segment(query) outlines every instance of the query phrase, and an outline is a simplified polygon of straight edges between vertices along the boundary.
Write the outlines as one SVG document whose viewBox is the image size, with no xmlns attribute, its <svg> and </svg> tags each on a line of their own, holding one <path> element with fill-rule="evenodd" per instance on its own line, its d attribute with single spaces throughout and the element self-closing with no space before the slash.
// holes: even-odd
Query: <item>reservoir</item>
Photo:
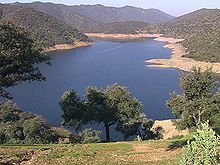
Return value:
<svg viewBox="0 0 220 165">
<path fill-rule="evenodd" d="M 60 97 L 62 96 L 65 91 L 74 90 L 82 97 L 85 92 L 85 88 L 89 86 L 95 86 L 101 88 L 103 88 L 114 83 L 118 83 L 123 86 L 127 86 L 134 97 L 138 98 L 144 105 L 143 112 L 146 113 L 149 118 L 156 119 L 167 119 L 174 118 L 170 110 L 166 106 L 166 101 L 170 98 L 170 94 L 174 91 L 179 92 L 179 75 L 180 71 L 176 69 L 158 68 L 146 67 L 147 63 L 144 61 L 154 58 L 169 58 L 171 55 L 171 50 L 163 47 L 166 43 L 153 40 L 153 38 L 147 38 L 147 39 L 131 42 L 121 42 L 109 41 L 98 39 L 94 39 L 96 43 L 95 45 L 69 50 L 63 50 L 51 52 L 49 54 L 52 58 L 51 62 L 53 66 L 49 66 L 44 64 L 39 65 L 40 70 L 46 77 L 46 81 L 38 82 L 26 82 L 9 89 L 14 99 L 13 101 L 24 111 L 29 111 L 43 116 L 49 125 L 60 126 L 62 112 L 59 106 Z"/>
</svg>

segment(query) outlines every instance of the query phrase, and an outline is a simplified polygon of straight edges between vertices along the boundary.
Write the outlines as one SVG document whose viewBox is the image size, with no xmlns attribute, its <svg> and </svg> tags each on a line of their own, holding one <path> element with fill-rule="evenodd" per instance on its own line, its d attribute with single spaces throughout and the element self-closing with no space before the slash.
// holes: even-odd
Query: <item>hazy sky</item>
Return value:
<svg viewBox="0 0 220 165">
<path fill-rule="evenodd" d="M 60 3 L 68 5 L 87 4 L 101 4 L 109 6 L 114 6 L 116 7 L 128 5 L 145 8 L 145 9 L 150 8 L 154 8 L 159 9 L 167 13 L 175 16 L 179 16 L 201 8 L 220 8 L 220 0 L 37 0 L 43 2 L 47 2 Z M 0 0 L 1 3 L 11 3 L 17 1 L 15 0 Z M 19 2 L 33 2 L 33 0 L 16 0 Z"/>
</svg>

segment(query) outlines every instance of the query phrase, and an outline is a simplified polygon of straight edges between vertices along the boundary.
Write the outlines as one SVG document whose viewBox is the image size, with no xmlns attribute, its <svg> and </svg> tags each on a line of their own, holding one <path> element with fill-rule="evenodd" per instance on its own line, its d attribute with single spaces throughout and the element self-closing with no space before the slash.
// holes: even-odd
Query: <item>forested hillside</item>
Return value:
<svg viewBox="0 0 220 165">
<path fill-rule="evenodd" d="M 150 24 L 143 22 L 133 21 L 130 21 L 126 22 L 117 22 L 109 23 L 94 29 L 89 32 L 95 33 L 99 33 L 112 34 L 117 34 L 115 33 L 122 34 L 136 34 L 138 30 L 144 28 L 142 27 L 150 26 Z"/>
<path fill-rule="evenodd" d="M 183 38 L 186 40 L 181 43 L 188 49 L 186 50 L 190 53 L 185 57 L 189 57 L 198 60 L 203 61 L 216 62 L 220 62 L 220 9 L 201 9 L 196 11 L 174 19 L 165 24 L 161 25 L 158 27 L 158 31 L 166 36 L 178 38 Z"/>
<path fill-rule="evenodd" d="M 174 18 L 174 17 L 159 10 L 155 9 L 144 9 L 130 6 L 120 7 L 119 8 L 113 7 L 108 7 L 101 5 L 81 5 L 69 6 L 61 4 L 46 3 L 38 2 L 34 2 L 32 3 L 15 3 L 16 5 L 27 6 L 32 7 L 38 10 L 48 14 L 80 30 L 80 31 L 87 32 L 92 29 L 94 29 L 102 25 L 109 23 L 116 22 L 139 21 L 155 24 L 153 23 L 163 23 L 168 21 Z"/>
<path fill-rule="evenodd" d="M 148 23 L 161 23 L 166 22 L 174 18 L 174 17 L 168 14 L 156 9 L 146 9 L 129 6 L 119 7 L 120 8 L 112 7 L 108 7 L 101 5 L 75 5 L 77 6 L 72 6 L 72 9 L 76 12 L 80 14 L 91 18 L 104 23 L 116 22 L 131 21 L 142 21 Z"/>
<path fill-rule="evenodd" d="M 97 27 L 103 24 L 103 23 L 95 21 L 95 19 L 92 19 L 90 18 L 79 14 L 74 11 L 71 6 L 69 6 L 61 4 L 46 3 L 38 2 L 35 2 L 31 3 L 16 3 L 16 5 L 21 5 L 31 7 L 48 14 L 58 19 L 63 21 L 67 24 L 68 24 L 77 29 L 80 31 L 88 31 L 88 29 L 93 29 L 91 28 Z"/>
<path fill-rule="evenodd" d="M 81 33 L 76 29 L 53 17 L 49 15 L 32 8 L 28 7 L 24 7 L 15 5 L 8 5 L 0 4 L 0 15 L 1 21 L 6 20 L 8 20 L 12 22 L 16 25 L 22 26 L 34 33 L 41 39 L 46 42 L 49 46 L 53 46 L 57 44 L 72 44 L 77 41 L 89 41 L 88 37 L 82 33 Z"/>
</svg>

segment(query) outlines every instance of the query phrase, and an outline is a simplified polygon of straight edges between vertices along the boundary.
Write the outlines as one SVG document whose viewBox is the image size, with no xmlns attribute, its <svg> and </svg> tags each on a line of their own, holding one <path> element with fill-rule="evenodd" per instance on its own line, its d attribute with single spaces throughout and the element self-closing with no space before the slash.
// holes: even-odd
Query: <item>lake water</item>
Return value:
<svg viewBox="0 0 220 165">
<path fill-rule="evenodd" d="M 171 50 L 163 47 L 166 43 L 155 41 L 151 37 L 146 40 L 133 42 L 122 42 L 124 43 L 95 39 L 96 44 L 91 46 L 68 50 L 57 51 L 49 53 L 52 58 L 52 66 L 48 66 L 43 64 L 39 66 L 43 74 L 47 76 L 46 82 L 26 82 L 9 89 L 9 90 L 14 97 L 14 102 L 25 111 L 30 111 L 40 115 L 43 115 L 49 125 L 59 126 L 61 121 L 60 117 L 62 112 L 58 104 L 63 93 L 66 91 L 74 89 L 82 96 L 85 92 L 85 88 L 89 86 L 105 87 L 110 84 L 117 83 L 124 86 L 128 86 L 134 97 L 136 97 L 144 103 L 144 107 L 143 112 L 145 112 L 149 118 L 158 119 L 168 119 L 173 118 L 171 111 L 165 106 L 166 102 L 170 97 L 171 92 L 179 90 L 179 71 L 175 69 L 159 68 L 146 67 L 145 60 L 156 58 L 169 58 L 171 54 Z"/>
</svg>

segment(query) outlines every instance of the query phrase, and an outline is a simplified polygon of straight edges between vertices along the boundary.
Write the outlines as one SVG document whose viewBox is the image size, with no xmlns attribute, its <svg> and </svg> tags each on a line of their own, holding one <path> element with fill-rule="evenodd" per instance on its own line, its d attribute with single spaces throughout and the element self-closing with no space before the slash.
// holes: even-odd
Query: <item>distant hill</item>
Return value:
<svg viewBox="0 0 220 165">
<path fill-rule="evenodd" d="M 17 5 L 21 5 L 31 7 L 36 9 L 40 11 L 48 14 L 60 20 L 61 20 L 67 24 L 68 24 L 77 29 L 80 31 L 86 31 L 95 27 L 102 25 L 103 23 L 98 22 L 90 18 L 79 14 L 75 12 L 73 8 L 70 6 L 68 6 L 60 4 L 46 3 L 38 2 L 35 2 L 31 3 L 14 3 Z"/>
<path fill-rule="evenodd" d="M 220 9 L 201 9 L 196 11 L 182 16 L 174 19 L 164 24 L 159 27 L 159 32 L 166 35 L 167 36 L 169 36 L 177 38 L 183 38 L 186 40 L 181 43 L 188 49 L 186 50 L 190 53 L 186 56 L 197 60 L 213 62 L 220 62 Z"/>
<path fill-rule="evenodd" d="M 120 7 L 119 8 L 113 7 L 108 7 L 101 5 L 76 5 L 71 7 L 74 11 L 84 16 L 90 17 L 91 18 L 99 22 L 107 23 L 114 22 L 136 21 L 142 21 L 144 22 L 153 24 L 158 23 L 163 23 L 168 21 L 174 18 L 174 17 L 159 10 L 155 9 L 144 9 L 130 6 Z"/>
<path fill-rule="evenodd" d="M 38 37 L 49 44 L 49 46 L 53 46 L 56 44 L 72 44 L 77 41 L 89 41 L 88 37 L 74 28 L 55 18 L 45 13 L 39 11 L 35 9 L 28 7 L 19 6 L 15 5 L 8 5 L 0 4 L 0 17 L 1 21 L 4 20 L 9 20 L 13 22 L 16 25 L 22 26 L 36 34 Z"/>
<path fill-rule="evenodd" d="M 21 5 L 31 7 L 48 14 L 60 20 L 61 20 L 79 30 L 83 32 L 87 32 L 90 30 L 100 26 L 107 23 L 117 22 L 136 21 L 140 21 L 153 24 L 158 23 L 163 23 L 168 21 L 174 18 L 174 17 L 159 10 L 155 9 L 145 9 L 129 6 L 122 7 L 118 8 L 114 7 L 108 7 L 101 5 L 81 5 L 69 6 L 61 4 L 46 3 L 38 2 L 33 2 L 31 3 L 14 3 L 17 5 Z"/>
<path fill-rule="evenodd" d="M 117 22 L 109 23 L 94 29 L 88 32 L 97 33 L 114 34 L 118 33 L 119 34 L 136 34 L 138 30 L 144 28 L 142 27 L 146 27 L 150 25 L 150 24 L 144 22 L 132 21 L 129 21 L 125 22 Z"/>
</svg>

